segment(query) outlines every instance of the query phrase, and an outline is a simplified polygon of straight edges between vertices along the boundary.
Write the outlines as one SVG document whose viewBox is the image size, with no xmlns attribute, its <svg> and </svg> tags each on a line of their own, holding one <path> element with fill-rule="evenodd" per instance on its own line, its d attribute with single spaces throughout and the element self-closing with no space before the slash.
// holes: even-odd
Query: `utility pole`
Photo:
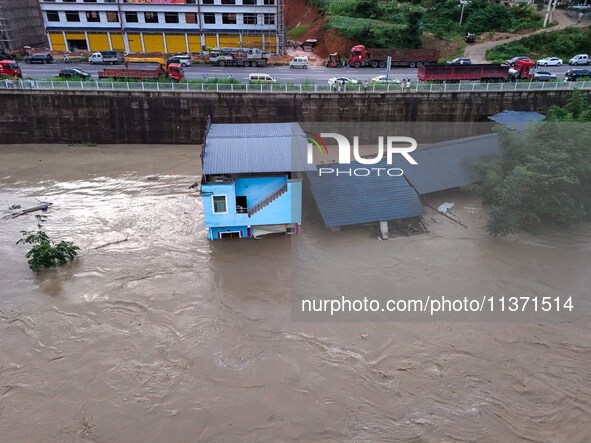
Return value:
<svg viewBox="0 0 591 443">
<path fill-rule="evenodd" d="M 552 21 L 553 15 L 555 11 L 557 3 L 557 0 L 549 0 L 548 5 L 548 7 L 545 16 L 543 27 L 545 27 Z"/>
<path fill-rule="evenodd" d="M 463 20 L 465 4 L 467 3 L 467 0 L 460 0 L 461 8 L 461 13 L 459 25 L 461 27 Z"/>
</svg>

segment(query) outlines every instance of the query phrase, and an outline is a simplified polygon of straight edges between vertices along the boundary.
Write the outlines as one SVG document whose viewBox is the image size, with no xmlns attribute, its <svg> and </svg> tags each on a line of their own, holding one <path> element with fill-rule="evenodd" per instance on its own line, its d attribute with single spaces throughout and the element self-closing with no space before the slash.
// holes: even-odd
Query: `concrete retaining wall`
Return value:
<svg viewBox="0 0 591 443">
<path fill-rule="evenodd" d="M 149 144 L 172 143 L 184 144 L 201 142 L 206 116 L 210 115 L 215 123 L 258 122 L 375 121 L 478 122 L 501 110 L 544 111 L 551 105 L 564 105 L 572 91 L 503 92 L 485 93 L 419 93 L 397 94 L 287 94 L 201 93 L 62 91 L 33 91 L 0 91 L 0 143 L 136 143 Z"/>
</svg>

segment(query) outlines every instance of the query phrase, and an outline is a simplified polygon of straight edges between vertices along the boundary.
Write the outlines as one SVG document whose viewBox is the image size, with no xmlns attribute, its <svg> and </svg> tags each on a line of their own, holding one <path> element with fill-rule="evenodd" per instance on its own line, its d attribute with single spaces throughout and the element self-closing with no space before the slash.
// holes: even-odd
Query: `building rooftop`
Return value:
<svg viewBox="0 0 591 443">
<path fill-rule="evenodd" d="M 203 166 L 203 174 L 271 173 L 278 172 L 293 172 L 311 170 L 315 170 L 315 165 L 307 165 L 307 151 L 308 143 L 305 133 L 297 123 L 266 123 L 262 124 L 211 124 L 204 143 Z"/>
<path fill-rule="evenodd" d="M 424 210 L 418 196 L 403 177 L 378 176 L 374 175 L 361 177 L 344 175 L 337 176 L 333 174 L 319 176 L 318 171 L 306 172 L 311 185 L 312 193 L 326 226 L 330 228 L 334 227 L 400 219 L 420 216 L 424 214 Z M 354 162 L 346 165 L 346 169 L 365 168 L 369 166 Z M 370 167 L 389 167 L 384 161 Z M 317 167 L 337 167 L 337 165 L 324 164 Z"/>
<path fill-rule="evenodd" d="M 543 121 L 545 117 L 541 114 L 537 112 L 523 111 L 508 111 L 506 110 L 489 117 L 490 120 L 508 128 L 520 132 L 525 131 L 531 123 Z"/>
<path fill-rule="evenodd" d="M 421 195 L 463 186 L 477 182 L 481 180 L 480 173 L 471 165 L 476 162 L 490 160 L 500 156 L 500 151 L 496 134 L 488 134 L 486 135 L 459 139 L 433 144 L 413 152 L 412 157 L 417 161 L 417 165 L 404 166 L 404 176 L 416 191 Z"/>
</svg>

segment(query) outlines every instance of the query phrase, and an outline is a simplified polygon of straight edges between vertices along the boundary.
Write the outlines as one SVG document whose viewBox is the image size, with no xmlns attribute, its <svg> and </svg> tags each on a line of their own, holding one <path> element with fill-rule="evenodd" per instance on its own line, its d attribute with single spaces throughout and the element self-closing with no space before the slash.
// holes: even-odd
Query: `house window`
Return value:
<svg viewBox="0 0 591 443">
<path fill-rule="evenodd" d="M 107 12 L 107 22 L 111 22 L 111 23 L 115 22 L 119 22 L 119 16 L 117 12 Z"/>
<path fill-rule="evenodd" d="M 214 0 L 202 0 L 202 3 L 205 5 L 212 5 L 214 4 Z"/>
<path fill-rule="evenodd" d="M 185 22 L 188 24 L 194 24 L 198 23 L 197 18 L 197 13 L 190 12 L 186 12 L 188 13 L 185 13 Z"/>
<path fill-rule="evenodd" d="M 138 23 L 138 17 L 137 12 L 125 12 L 125 18 L 126 22 L 131 23 Z"/>
<path fill-rule="evenodd" d="M 257 0 L 243 0 L 243 5 L 255 5 L 257 4 Z"/>
<path fill-rule="evenodd" d="M 152 12 L 145 12 L 144 14 L 144 18 L 146 23 L 158 23 L 158 13 Z"/>
<path fill-rule="evenodd" d="M 230 13 L 223 13 L 222 16 L 222 23 L 225 24 L 236 24 L 237 22 L 236 18 L 236 14 Z"/>
<path fill-rule="evenodd" d="M 56 11 L 47 11 L 46 14 L 48 23 L 49 22 L 59 22 L 60 20 L 59 13 Z"/>
<path fill-rule="evenodd" d="M 213 212 L 216 213 L 227 213 L 227 203 L 226 196 L 224 195 L 215 195 L 217 196 L 213 196 Z"/>
<path fill-rule="evenodd" d="M 78 12 L 71 11 L 67 11 L 66 14 L 66 20 L 69 22 L 80 22 L 80 17 Z"/>
<path fill-rule="evenodd" d="M 100 16 L 98 12 L 94 11 L 90 11 L 86 12 L 86 18 L 87 22 L 100 22 Z"/>
<path fill-rule="evenodd" d="M 269 25 L 274 25 L 275 23 L 275 15 L 273 14 L 264 14 L 264 24 Z"/>
<path fill-rule="evenodd" d="M 257 23 L 257 14 L 251 13 L 246 13 L 244 14 L 243 15 L 243 23 L 245 24 L 252 25 L 256 25 Z"/>
<path fill-rule="evenodd" d="M 164 17 L 165 15 L 165 22 L 168 23 L 179 23 L 179 18 L 178 13 L 174 12 L 165 12 Z"/>
<path fill-rule="evenodd" d="M 216 22 L 216 18 L 215 13 L 204 13 L 204 23 L 207 24 L 215 24 Z"/>
<path fill-rule="evenodd" d="M 264 0 L 264 5 L 275 5 L 275 0 Z"/>
<path fill-rule="evenodd" d="M 221 4 L 224 5 L 233 5 L 235 4 L 235 0 L 221 0 Z"/>
</svg>

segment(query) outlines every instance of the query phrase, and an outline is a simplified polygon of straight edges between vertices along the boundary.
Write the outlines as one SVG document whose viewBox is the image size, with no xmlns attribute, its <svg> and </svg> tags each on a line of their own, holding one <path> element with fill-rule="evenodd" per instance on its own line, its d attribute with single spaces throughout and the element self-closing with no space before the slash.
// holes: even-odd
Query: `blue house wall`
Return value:
<svg viewBox="0 0 591 443">
<path fill-rule="evenodd" d="M 242 237 L 248 237 L 249 227 L 269 225 L 292 224 L 301 224 L 302 180 L 287 180 L 287 176 L 274 176 L 272 177 L 259 177 L 237 178 L 234 182 L 226 183 L 202 183 L 203 207 L 206 227 L 208 231 L 208 238 L 213 239 L 218 238 L 218 232 L 239 231 Z M 256 213 L 249 217 L 247 213 L 236 213 L 236 195 L 246 197 L 248 208 L 252 207 L 257 203 L 276 190 L 287 181 L 287 191 Z M 213 213 L 213 196 L 222 195 L 226 196 L 227 213 Z"/>
</svg>

